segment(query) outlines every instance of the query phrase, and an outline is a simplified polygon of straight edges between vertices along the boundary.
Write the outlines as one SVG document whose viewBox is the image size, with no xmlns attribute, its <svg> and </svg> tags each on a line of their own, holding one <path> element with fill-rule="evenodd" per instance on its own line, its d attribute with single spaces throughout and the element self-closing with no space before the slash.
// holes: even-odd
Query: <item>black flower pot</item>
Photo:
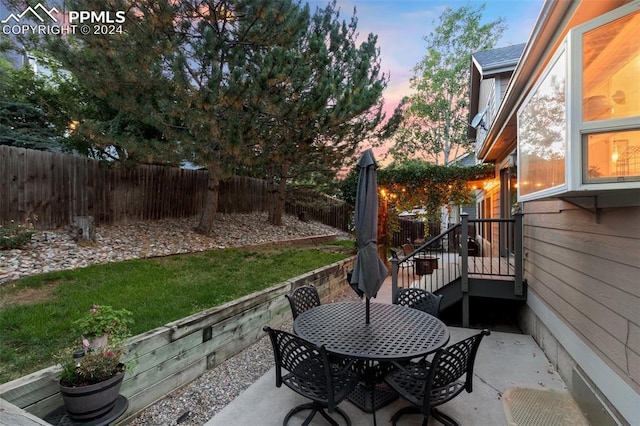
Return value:
<svg viewBox="0 0 640 426">
<path fill-rule="evenodd" d="M 416 256 L 414 259 L 416 270 L 416 274 L 421 276 L 423 275 L 432 274 L 433 271 L 438 268 L 438 258 L 433 257 L 429 256 Z"/>
<path fill-rule="evenodd" d="M 69 415 L 73 420 L 80 421 L 86 421 L 97 418 L 106 414 L 113 408 L 118 397 L 125 373 L 121 373 L 107 380 L 91 385 L 76 387 L 68 387 L 60 384 L 60 392 L 63 398 L 66 410 Z"/>
</svg>

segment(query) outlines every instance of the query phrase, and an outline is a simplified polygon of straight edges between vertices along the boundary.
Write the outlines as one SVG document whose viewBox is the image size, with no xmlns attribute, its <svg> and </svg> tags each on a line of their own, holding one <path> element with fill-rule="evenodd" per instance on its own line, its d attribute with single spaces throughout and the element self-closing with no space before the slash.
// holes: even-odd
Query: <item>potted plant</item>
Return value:
<svg viewBox="0 0 640 426">
<path fill-rule="evenodd" d="M 99 417 L 107 413 L 114 407 L 125 373 L 125 366 L 121 359 L 126 350 L 126 342 L 130 335 L 129 327 L 133 322 L 131 312 L 124 309 L 116 310 L 110 306 L 93 305 L 88 314 L 74 322 L 78 337 L 76 345 L 65 350 L 59 357 L 62 370 L 60 374 L 60 390 L 67 411 L 72 420 L 85 421 Z"/>
</svg>

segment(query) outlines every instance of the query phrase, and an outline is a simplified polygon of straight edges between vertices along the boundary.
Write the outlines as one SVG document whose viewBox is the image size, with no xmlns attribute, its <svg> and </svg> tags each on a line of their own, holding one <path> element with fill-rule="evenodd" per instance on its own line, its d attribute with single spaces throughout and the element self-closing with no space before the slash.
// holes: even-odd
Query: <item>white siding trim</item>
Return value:
<svg viewBox="0 0 640 426">
<path fill-rule="evenodd" d="M 624 381 L 599 357 L 551 310 L 547 306 L 533 291 L 528 291 L 527 304 L 581 368 L 627 421 L 633 425 L 640 425 L 640 395 Z"/>
</svg>

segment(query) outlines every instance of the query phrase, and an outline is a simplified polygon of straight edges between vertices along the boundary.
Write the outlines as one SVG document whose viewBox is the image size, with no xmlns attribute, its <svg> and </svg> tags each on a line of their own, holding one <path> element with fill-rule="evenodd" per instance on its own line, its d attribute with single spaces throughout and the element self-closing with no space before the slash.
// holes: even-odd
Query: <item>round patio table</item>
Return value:
<svg viewBox="0 0 640 426">
<path fill-rule="evenodd" d="M 380 371 L 384 371 L 380 363 L 406 360 L 430 354 L 448 343 L 450 336 L 446 325 L 438 319 L 422 311 L 398 305 L 371 303 L 370 308 L 370 323 L 366 325 L 366 304 L 355 302 L 341 302 L 320 305 L 302 313 L 294 320 L 293 328 L 296 334 L 319 346 L 324 345 L 328 352 L 347 358 L 366 361 L 362 377 L 365 386 L 360 386 L 347 398 L 365 412 L 373 412 L 375 425 L 375 410 L 395 400 L 398 396 L 383 384 L 376 385 Z"/>
<path fill-rule="evenodd" d="M 302 313 L 296 318 L 293 325 L 295 333 L 319 346 L 324 345 L 328 352 L 354 359 L 384 361 L 397 361 L 415 358 L 429 354 L 446 345 L 450 337 L 448 329 L 442 321 L 422 311 L 398 305 L 371 303 L 370 308 L 370 324 L 365 324 L 365 303 L 353 302 L 340 302 L 320 305 Z"/>
</svg>

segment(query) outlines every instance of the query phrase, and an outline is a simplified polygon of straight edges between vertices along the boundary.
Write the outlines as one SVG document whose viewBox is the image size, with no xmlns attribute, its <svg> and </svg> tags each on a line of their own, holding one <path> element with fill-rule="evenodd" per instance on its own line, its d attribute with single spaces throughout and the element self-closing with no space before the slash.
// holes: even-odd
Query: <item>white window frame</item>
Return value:
<svg viewBox="0 0 640 426">
<path fill-rule="evenodd" d="M 565 71 L 566 78 L 565 93 L 566 107 L 565 111 L 566 129 L 565 183 L 560 185 L 524 195 L 520 193 L 521 175 L 518 176 L 518 201 L 521 202 L 553 197 L 587 196 L 601 194 L 613 194 L 618 191 L 640 189 L 640 181 L 636 179 L 612 182 L 585 182 L 583 178 L 586 167 L 586 139 L 589 134 L 607 132 L 629 130 L 640 130 L 640 116 L 583 122 L 583 87 L 582 40 L 585 33 L 598 28 L 637 11 L 640 7 L 640 2 L 635 1 L 571 29 L 519 108 L 518 113 L 518 123 L 521 110 L 528 105 L 531 99 L 563 54 L 566 54 Z M 520 162 L 521 155 L 518 155 L 518 171 L 522 170 Z"/>
<path fill-rule="evenodd" d="M 576 101 L 571 109 L 568 123 L 576 124 L 570 126 L 569 140 L 573 151 L 579 154 L 569 157 L 570 161 L 567 165 L 570 171 L 570 182 L 569 189 L 575 191 L 608 191 L 640 188 L 640 184 L 635 177 L 625 181 L 611 182 L 584 182 L 584 177 L 587 165 L 587 139 L 590 134 L 611 132 L 627 130 L 640 130 L 640 116 L 583 122 L 583 68 L 582 57 L 583 47 L 582 43 L 584 34 L 637 11 L 640 7 L 640 2 L 619 8 L 583 24 L 571 30 L 567 38 L 570 38 L 571 54 L 569 63 L 576 64 L 575 69 L 571 70 L 569 76 L 572 88 L 571 93 L 577 93 L 571 100 Z"/>
</svg>

